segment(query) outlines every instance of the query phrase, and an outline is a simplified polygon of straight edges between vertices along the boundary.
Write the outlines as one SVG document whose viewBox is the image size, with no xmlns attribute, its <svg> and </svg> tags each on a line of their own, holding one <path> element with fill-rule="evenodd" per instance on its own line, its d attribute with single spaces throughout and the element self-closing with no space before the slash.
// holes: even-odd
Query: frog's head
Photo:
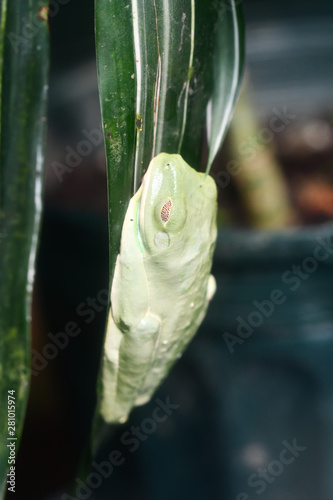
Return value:
<svg viewBox="0 0 333 500">
<path fill-rule="evenodd" d="M 141 195 L 138 201 L 137 223 L 138 235 L 144 250 L 149 255 L 156 254 L 167 251 L 176 255 L 180 255 L 184 247 L 188 253 L 189 246 L 207 245 L 207 241 L 215 240 L 216 234 L 216 200 L 217 196 L 216 185 L 212 178 L 196 171 L 192 168 L 177 154 L 172 155 L 161 153 L 152 160 L 144 177 L 141 190 Z"/>
</svg>

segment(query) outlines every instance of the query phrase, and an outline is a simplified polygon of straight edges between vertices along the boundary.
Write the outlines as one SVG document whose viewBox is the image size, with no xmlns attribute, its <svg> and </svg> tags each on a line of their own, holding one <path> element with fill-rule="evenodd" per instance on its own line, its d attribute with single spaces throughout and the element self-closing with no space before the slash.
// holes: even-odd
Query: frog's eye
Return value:
<svg viewBox="0 0 333 500">
<path fill-rule="evenodd" d="M 166 198 L 162 199 L 156 204 L 154 213 L 158 228 L 163 228 L 169 232 L 173 232 L 179 230 L 184 224 L 186 217 L 186 212 L 184 206 L 184 200 L 171 199 L 171 196 Z"/>
<path fill-rule="evenodd" d="M 173 209 L 173 205 L 171 200 L 169 197 L 161 200 L 156 204 L 155 211 L 155 217 L 159 225 L 161 224 L 165 227 L 171 217 L 171 213 Z"/>
<path fill-rule="evenodd" d="M 171 200 L 168 200 L 162 207 L 161 209 L 160 216 L 163 223 L 164 223 L 168 222 L 169 218 L 170 218 L 172 205 Z"/>
</svg>

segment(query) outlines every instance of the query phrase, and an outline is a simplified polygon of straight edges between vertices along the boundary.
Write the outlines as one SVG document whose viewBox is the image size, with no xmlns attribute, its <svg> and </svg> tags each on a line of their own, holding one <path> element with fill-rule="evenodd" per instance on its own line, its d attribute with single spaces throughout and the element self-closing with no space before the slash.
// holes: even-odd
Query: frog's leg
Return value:
<svg viewBox="0 0 333 500">
<path fill-rule="evenodd" d="M 119 348 L 123 334 L 117 327 L 114 321 L 110 310 L 104 349 L 104 354 L 102 362 L 101 391 L 101 403 L 100 412 L 105 421 L 109 422 L 113 421 L 113 410 L 115 402 L 119 362 Z"/>
<path fill-rule="evenodd" d="M 141 387 L 135 402 L 136 406 L 144 404 L 149 401 L 159 385 L 163 380 L 178 357 L 180 357 L 186 346 L 198 329 L 204 318 L 210 301 L 214 295 L 216 290 L 216 282 L 214 276 L 210 275 L 208 279 L 205 300 L 201 311 L 190 334 L 180 339 L 179 346 L 179 350 L 177 353 L 170 351 L 168 345 L 163 345 L 164 343 L 159 342 L 157 358 L 154 356 L 153 362 L 151 368 L 147 371 L 147 375 Z"/>
<path fill-rule="evenodd" d="M 136 401 L 147 374 L 152 366 L 159 337 L 160 329 L 160 321 L 158 317 L 148 312 L 144 318 L 140 321 L 136 327 L 122 334 L 113 321 L 110 325 L 110 331 L 108 331 L 108 337 L 110 334 L 110 342 L 107 337 L 105 352 L 103 382 L 105 386 L 106 397 L 102 398 L 101 412 L 104 419 L 109 422 L 125 422 L 132 407 L 138 404 Z"/>
</svg>

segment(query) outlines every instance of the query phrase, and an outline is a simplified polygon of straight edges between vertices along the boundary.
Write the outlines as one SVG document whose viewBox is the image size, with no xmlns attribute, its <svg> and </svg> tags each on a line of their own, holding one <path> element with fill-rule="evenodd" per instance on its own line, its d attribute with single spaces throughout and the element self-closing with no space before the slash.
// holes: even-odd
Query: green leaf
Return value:
<svg viewBox="0 0 333 500">
<path fill-rule="evenodd" d="M 201 170 L 202 143 L 203 133 L 205 126 L 205 120 L 207 104 L 211 96 L 213 85 L 213 64 L 214 41 L 215 27 L 217 20 L 217 13 L 214 2 L 201 2 L 197 1 L 195 5 L 195 29 L 194 46 L 193 63 L 191 71 L 193 76 L 190 81 L 185 131 L 181 150 L 181 154 L 185 161 L 195 169 Z"/>
<path fill-rule="evenodd" d="M 6 486 L 9 450 L 7 437 L 13 437 L 8 435 L 8 418 L 7 399 L 9 390 L 15 391 L 16 417 L 15 435 L 16 453 L 22 429 L 29 387 L 30 345 L 29 329 L 30 311 L 36 249 L 41 209 L 41 191 L 45 136 L 48 63 L 48 55 L 47 2 L 42 0 L 17 0 L 13 1 L 1 0 L 0 61 L 1 83 L 0 190 L 0 386 L 1 393 L 0 432 L 2 438 L 0 449 L 0 491 L 3 495 Z"/>
<path fill-rule="evenodd" d="M 207 111 L 207 119 L 208 141 L 209 151 L 206 172 L 209 173 L 211 166 L 222 143 L 232 116 L 235 104 L 238 94 L 243 70 L 244 56 L 244 25 L 241 6 L 239 0 L 221 0 L 218 6 L 218 21 L 216 29 L 216 43 L 215 47 L 213 71 L 214 75 L 214 86 L 212 96 L 209 103 Z"/>
<path fill-rule="evenodd" d="M 135 155 L 136 131 L 135 102 L 135 67 L 131 4 L 123 1 L 96 0 L 95 7 L 95 22 L 97 62 L 99 89 L 107 163 L 109 211 L 110 245 L 110 275 L 112 276 L 116 258 L 119 248 L 122 226 L 129 199 L 133 189 L 133 167 Z"/>
<path fill-rule="evenodd" d="M 190 81 L 193 75 L 193 59 L 195 36 L 195 0 L 185 1 L 174 0 L 164 1 L 156 1 L 157 31 L 159 48 L 160 72 L 160 80 L 157 85 L 158 89 L 156 96 L 157 105 L 156 132 L 156 139 L 152 153 L 152 158 L 161 152 L 170 153 L 180 153 L 185 129 Z"/>
</svg>

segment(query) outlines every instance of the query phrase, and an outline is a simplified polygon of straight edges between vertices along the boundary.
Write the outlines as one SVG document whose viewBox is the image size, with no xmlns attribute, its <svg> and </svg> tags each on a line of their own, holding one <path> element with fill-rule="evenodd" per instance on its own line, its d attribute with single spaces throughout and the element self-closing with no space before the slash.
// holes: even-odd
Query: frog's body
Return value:
<svg viewBox="0 0 333 500">
<path fill-rule="evenodd" d="M 205 315 L 208 303 L 215 291 L 215 280 L 210 274 L 217 232 L 216 223 L 217 196 L 215 183 L 212 178 L 196 171 L 187 165 L 180 155 L 170 155 L 162 153 L 153 159 L 144 177 L 142 185 L 130 201 L 123 225 L 120 254 L 117 259 L 111 294 L 111 307 L 108 324 L 103 364 L 101 413 L 106 422 L 124 422 L 132 408 L 148 401 L 175 361 L 181 354 L 197 330 Z"/>
</svg>

